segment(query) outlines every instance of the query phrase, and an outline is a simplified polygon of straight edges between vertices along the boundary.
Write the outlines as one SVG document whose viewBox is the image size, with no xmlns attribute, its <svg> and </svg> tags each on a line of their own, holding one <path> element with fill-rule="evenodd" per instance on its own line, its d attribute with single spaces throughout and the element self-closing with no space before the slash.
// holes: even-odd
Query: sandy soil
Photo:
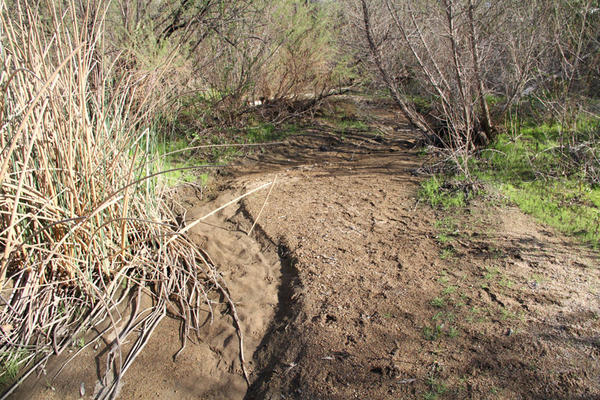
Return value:
<svg viewBox="0 0 600 400">
<path fill-rule="evenodd" d="M 358 134 L 340 142 L 339 137 L 300 138 L 288 149 L 261 157 L 258 164 L 278 172 L 278 184 L 260 223 L 266 235 L 285 245 L 289 252 L 296 275 L 288 303 L 279 306 L 291 310 L 274 327 L 256 357 L 264 367 L 247 398 L 347 399 L 364 398 L 600 398 L 599 255 L 543 227 L 513 207 L 489 200 L 454 213 L 436 212 L 416 202 L 417 180 L 412 173 L 419 163 L 410 133 L 392 123 L 394 115 L 381 109 L 369 110 L 368 105 L 361 111 L 377 117 L 370 125 L 387 128 L 384 140 Z M 264 201 L 259 195 L 244 202 L 245 210 L 254 217 Z M 274 174 L 259 173 L 245 177 L 248 187 L 272 179 Z M 290 168 L 285 159 L 302 160 L 302 164 Z"/>
<path fill-rule="evenodd" d="M 180 321 L 167 318 L 159 326 L 145 348 L 124 378 L 119 398 L 126 399 L 243 399 L 248 388 L 242 373 L 239 355 L 239 342 L 232 318 L 222 299 L 215 299 L 213 322 L 206 308 L 206 322 L 198 336 L 189 338 L 186 347 L 174 362 L 173 356 L 181 349 Z M 191 231 L 194 241 L 206 251 L 218 266 L 230 289 L 244 333 L 244 345 L 249 371 L 255 370 L 252 355 L 265 335 L 274 317 L 278 302 L 278 287 L 281 280 L 281 266 L 276 246 L 264 247 L 229 221 L 238 211 L 239 205 L 226 208 Z M 77 345 L 67 354 L 51 362 L 46 372 L 35 378 L 27 381 L 13 397 L 17 399 L 68 399 L 93 398 L 97 382 L 103 371 L 106 348 L 112 337 L 96 346 L 90 346 L 71 362 L 56 379 L 52 379 L 64 361 L 78 350 Z M 199 204 L 193 206 L 189 204 L 185 213 L 186 220 L 191 221 L 207 214 L 215 208 L 232 200 L 237 193 L 233 191 L 227 191 L 211 203 L 201 202 L 195 197 L 184 197 Z M 83 384 L 85 395 L 81 396 L 80 388 Z"/>
<path fill-rule="evenodd" d="M 174 363 L 172 356 L 180 348 L 177 321 L 164 323 L 125 380 L 120 398 L 283 399 L 397 399 L 402 398 L 501 399 L 600 399 L 600 255 L 542 226 L 496 197 L 471 203 L 466 209 L 448 212 L 436 211 L 416 200 L 419 177 L 414 174 L 421 162 L 413 133 L 398 121 L 394 108 L 353 99 L 355 105 L 344 104 L 348 111 L 368 122 L 369 131 L 315 124 L 307 135 L 288 138 L 288 145 L 265 150 L 222 172 L 217 182 L 219 196 L 208 204 L 189 193 L 181 200 L 189 221 L 247 191 L 277 179 L 253 234 L 246 234 L 265 203 L 266 189 L 227 209 L 194 231 L 197 243 L 205 248 L 222 268 L 237 303 L 246 338 L 245 351 L 253 384 L 248 390 L 241 375 L 237 340 L 230 316 L 224 312 Z M 50 387 L 42 379 L 24 386 L 17 398 L 79 398 L 80 382 L 93 389 L 99 348 L 76 360 Z"/>
</svg>

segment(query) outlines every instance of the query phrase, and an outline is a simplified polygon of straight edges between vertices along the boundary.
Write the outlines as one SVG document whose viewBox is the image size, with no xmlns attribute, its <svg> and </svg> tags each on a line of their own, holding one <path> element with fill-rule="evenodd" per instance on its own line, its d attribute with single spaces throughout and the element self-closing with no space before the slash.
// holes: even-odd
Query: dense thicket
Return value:
<svg viewBox="0 0 600 400">
<path fill-rule="evenodd" d="M 165 100 L 171 108 L 182 105 L 194 107 L 197 118 L 208 123 L 221 119 L 230 124 L 235 123 L 251 105 L 282 102 L 292 103 L 325 95 L 346 79 L 334 29 L 337 12 L 334 4 L 326 6 L 300 1 L 286 1 L 248 0 L 229 2 L 210 0 L 155 0 L 150 2 L 114 2 L 107 14 L 107 40 L 115 50 L 125 53 L 120 57 L 123 68 L 145 70 L 169 63 L 169 72 L 163 77 L 164 93 L 171 94 Z"/>
<path fill-rule="evenodd" d="M 466 155 L 478 147 L 488 145 L 497 133 L 496 125 L 503 123 L 508 112 L 513 112 L 521 105 L 534 101 L 541 104 L 546 117 L 559 121 L 567 136 L 575 135 L 577 120 L 585 113 L 597 117 L 600 78 L 598 64 L 600 49 L 600 11 L 598 0 L 527 1 L 425 0 L 348 0 L 347 5 L 354 30 L 353 40 L 363 58 L 369 60 L 376 77 L 401 107 L 405 115 L 422 132 L 432 136 L 466 160 Z M 466 164 L 462 163 L 463 171 L 467 172 Z"/>
</svg>

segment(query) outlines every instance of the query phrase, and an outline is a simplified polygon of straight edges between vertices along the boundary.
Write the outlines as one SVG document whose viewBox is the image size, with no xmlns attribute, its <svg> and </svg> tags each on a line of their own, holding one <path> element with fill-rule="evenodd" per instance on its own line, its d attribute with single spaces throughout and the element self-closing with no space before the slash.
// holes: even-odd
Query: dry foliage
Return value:
<svg viewBox="0 0 600 400">
<path fill-rule="evenodd" d="M 214 290 L 227 294 L 217 270 L 204 253 L 191 244 L 162 198 L 156 178 L 157 166 L 146 163 L 151 139 L 149 130 L 141 130 L 147 113 L 153 107 L 152 87 L 164 77 L 164 69 L 132 70 L 117 67 L 122 60 L 116 55 L 107 54 L 104 47 L 106 3 L 102 2 L 83 8 L 73 2 L 64 3 L 46 2 L 35 8 L 27 1 L 1 5 L 0 94 L 0 256 L 0 374 L 6 374 L 16 366 L 24 371 L 20 379 L 4 393 L 4 398 L 29 374 L 46 363 L 50 356 L 61 353 L 92 326 L 115 330 L 115 339 L 107 356 L 104 382 L 98 398 L 116 397 L 120 379 L 147 342 L 153 330 L 165 315 L 170 302 L 184 322 L 184 338 L 200 325 L 200 306 L 210 309 L 209 294 Z M 142 309 L 142 295 L 152 299 L 150 308 Z M 125 351 L 121 345 L 126 339 L 134 344 Z M 124 314 L 127 303 L 134 312 Z"/>
<path fill-rule="evenodd" d="M 583 112 L 599 115 L 590 109 L 590 97 L 597 97 L 597 91 L 589 90 L 600 83 L 597 65 L 600 44 L 598 40 L 600 9 L 596 0 L 529 1 L 425 0 L 348 0 L 348 15 L 354 26 L 355 47 L 362 48 L 361 54 L 376 71 L 382 84 L 391 94 L 414 126 L 450 151 L 451 158 L 464 175 L 469 176 L 468 160 L 473 151 L 490 143 L 498 132 L 495 126 L 504 122 L 507 112 L 514 112 L 522 100 L 535 98 L 542 103 L 568 134 L 571 144 L 575 145 L 576 125 Z M 418 112 L 414 104 L 419 101 L 427 102 L 429 109 Z M 489 98 L 495 99 L 493 109 L 489 102 Z"/>
</svg>

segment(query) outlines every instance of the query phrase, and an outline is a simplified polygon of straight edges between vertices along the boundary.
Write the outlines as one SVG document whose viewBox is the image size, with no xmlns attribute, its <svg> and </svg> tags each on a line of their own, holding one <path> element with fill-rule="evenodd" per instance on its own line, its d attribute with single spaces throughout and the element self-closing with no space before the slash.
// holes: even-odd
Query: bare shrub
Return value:
<svg viewBox="0 0 600 400">
<path fill-rule="evenodd" d="M 243 122 L 243 115 L 249 111 L 248 105 L 281 104 L 286 105 L 327 95 L 344 80 L 344 58 L 337 49 L 337 40 L 331 28 L 339 18 L 335 4 L 280 0 L 275 1 L 255 0 L 232 2 L 219 6 L 220 2 L 172 2 L 163 0 L 154 2 L 142 11 L 144 26 L 150 26 L 142 32 L 136 31 L 119 36 L 118 42 L 125 43 L 133 36 L 139 54 L 168 53 L 170 48 L 176 55 L 174 64 L 178 66 L 170 75 L 178 77 L 174 99 L 176 104 L 182 97 L 201 105 L 204 112 L 199 118 L 210 124 L 234 125 Z M 185 107 L 190 106 L 189 102 L 179 104 Z M 128 15 L 137 14 L 130 9 Z M 166 8 L 168 17 L 164 17 Z"/>
<path fill-rule="evenodd" d="M 497 133 L 496 126 L 504 121 L 507 112 L 515 112 L 514 105 L 526 98 L 536 97 L 561 116 L 563 126 L 576 124 L 576 115 L 580 115 L 582 102 L 574 100 L 598 82 L 597 60 L 598 48 L 598 12 L 594 0 L 549 2 L 540 1 L 522 2 L 509 0 L 493 2 L 462 0 L 424 1 L 420 0 L 398 1 L 348 0 L 349 14 L 357 34 L 349 40 L 362 40 L 362 51 L 356 51 L 361 58 L 367 53 L 383 84 L 401 108 L 405 116 L 415 127 L 450 151 L 449 156 L 462 173 L 469 177 L 468 159 L 474 150 L 490 143 Z M 430 103 L 425 115 L 414 106 L 420 102 Z M 494 97 L 494 110 L 489 103 L 489 97 Z"/>
</svg>

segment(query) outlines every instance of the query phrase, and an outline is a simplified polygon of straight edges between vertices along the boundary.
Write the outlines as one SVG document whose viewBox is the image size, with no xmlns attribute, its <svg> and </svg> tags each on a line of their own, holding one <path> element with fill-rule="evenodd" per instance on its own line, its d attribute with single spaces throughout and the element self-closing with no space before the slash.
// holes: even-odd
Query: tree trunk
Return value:
<svg viewBox="0 0 600 400">
<path fill-rule="evenodd" d="M 429 138 L 431 130 L 418 114 L 408 106 L 407 102 L 401 96 L 385 68 L 383 64 L 382 58 L 378 48 L 374 41 L 371 31 L 371 25 L 368 7 L 365 0 L 361 0 L 363 19 L 367 41 L 371 52 L 374 58 L 376 66 L 380 72 L 384 82 L 390 91 L 394 100 L 400 107 L 403 114 L 413 126 L 417 128 L 423 135 Z"/>
<path fill-rule="evenodd" d="M 484 145 L 488 145 L 493 136 L 493 127 L 487 102 L 485 98 L 485 91 L 483 82 L 480 71 L 480 62 L 476 43 L 475 28 L 473 10 L 474 6 L 472 0 L 469 0 L 468 12 L 469 26 L 469 33 L 474 70 L 481 110 L 481 121 L 483 132 L 480 131 L 476 132 L 479 142 Z"/>
</svg>

